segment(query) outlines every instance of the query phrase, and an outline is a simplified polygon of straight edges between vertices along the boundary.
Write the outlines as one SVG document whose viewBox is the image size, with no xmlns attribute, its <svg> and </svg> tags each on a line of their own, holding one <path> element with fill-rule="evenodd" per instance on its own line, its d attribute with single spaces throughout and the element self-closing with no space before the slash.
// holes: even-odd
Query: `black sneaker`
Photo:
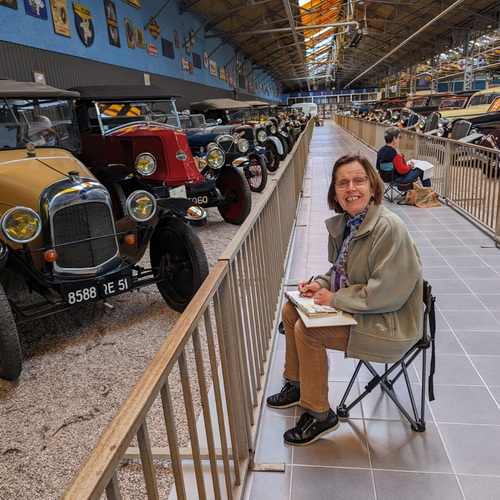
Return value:
<svg viewBox="0 0 500 500">
<path fill-rule="evenodd" d="M 327 434 L 336 430 L 339 426 L 338 418 L 335 412 L 330 408 L 327 418 L 323 421 L 319 421 L 307 412 L 303 413 L 299 420 L 294 428 L 287 430 L 284 434 L 284 441 L 289 444 L 294 445 L 307 445 L 312 443 Z"/>
<path fill-rule="evenodd" d="M 298 405 L 300 400 L 300 389 L 288 382 L 286 382 L 281 391 L 281 392 L 268 397 L 267 400 L 267 405 L 272 408 L 276 408 L 281 409 L 287 408 Z"/>
</svg>

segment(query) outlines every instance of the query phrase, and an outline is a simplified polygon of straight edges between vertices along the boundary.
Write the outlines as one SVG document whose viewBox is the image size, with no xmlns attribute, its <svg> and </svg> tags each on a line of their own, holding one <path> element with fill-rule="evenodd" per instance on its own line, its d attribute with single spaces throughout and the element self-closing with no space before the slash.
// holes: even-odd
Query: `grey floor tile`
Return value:
<svg viewBox="0 0 500 500">
<path fill-rule="evenodd" d="M 500 286 L 499 289 L 496 293 L 490 293 L 486 294 L 480 292 L 475 295 L 485 306 L 487 308 L 491 311 L 500 311 Z"/>
<path fill-rule="evenodd" d="M 479 374 L 488 386 L 500 386 L 500 356 L 469 356 L 475 368 L 479 373 Z"/>
<path fill-rule="evenodd" d="M 452 329 L 456 331 L 461 330 L 469 331 L 474 330 L 481 331 L 485 330 L 492 331 L 499 331 L 500 328 L 500 324 L 490 312 L 486 310 L 482 311 L 458 311 L 442 311 L 443 316 Z"/>
<path fill-rule="evenodd" d="M 255 472 L 251 475 L 249 483 L 247 484 L 246 493 L 243 500 L 262 500 L 266 499 L 279 500 L 289 500 L 290 496 L 291 468 L 286 466 L 284 472 Z"/>
<path fill-rule="evenodd" d="M 290 412 L 294 411 L 294 409 L 289 409 L 285 410 L 275 410 L 283 413 L 284 416 L 273 416 L 267 415 L 262 418 L 257 441 L 256 442 L 255 463 L 292 463 L 293 452 L 293 447 L 289 446 L 284 443 L 283 436 L 284 432 L 295 425 L 296 417 L 290 416 Z M 289 413 L 285 416 L 284 413 Z"/>
<path fill-rule="evenodd" d="M 478 425 L 462 425 L 440 424 L 439 429 L 454 468 L 458 474 L 491 475 L 499 475 L 500 471 L 499 464 L 500 426 Z"/>
<path fill-rule="evenodd" d="M 487 331 L 489 332 L 481 331 L 458 331 L 455 333 L 458 340 L 465 350 L 470 355 L 495 355 L 500 356 L 500 329 L 495 332 Z"/>
<path fill-rule="evenodd" d="M 337 496 L 341 496 L 343 500 L 366 500 L 375 499 L 372 477 L 369 470 L 345 469 L 314 467 L 306 467 L 298 466 L 293 468 L 290 500 L 302 500 L 306 499 L 325 500 L 331 500 Z"/>
<path fill-rule="evenodd" d="M 463 500 L 460 488 L 454 475 L 450 474 L 426 474 L 410 472 L 380 471 L 374 471 L 374 479 L 377 496 L 377 500 L 393 500 L 397 499 L 412 500 Z"/>
<path fill-rule="evenodd" d="M 451 473 L 452 468 L 441 440 L 434 424 L 428 423 L 425 432 L 418 433 L 412 430 L 407 423 L 392 421 L 367 421 L 366 424 L 370 454 L 373 468 L 390 470 Z"/>
<path fill-rule="evenodd" d="M 438 423 L 477 424 L 481 424 L 500 425 L 500 411 L 496 403 L 486 387 L 456 386 L 439 386 L 436 390 L 436 398 L 431 404 L 433 415 Z"/>
<path fill-rule="evenodd" d="M 444 293 L 440 293 L 439 298 L 436 304 L 440 311 L 478 311 L 486 309 L 485 305 L 477 298 L 477 296 L 471 293 L 465 294 L 458 294 L 452 293 L 448 294 Z"/>
<path fill-rule="evenodd" d="M 442 330 L 436 332 L 435 345 L 437 355 L 438 354 L 465 354 L 464 348 L 462 346 L 459 342 L 456 335 L 451 331 L 446 331 Z"/>
<path fill-rule="evenodd" d="M 466 355 L 444 355 L 436 354 L 436 368 L 435 383 L 441 385 L 465 385 L 484 386 L 484 384 L 470 360 Z"/>
<path fill-rule="evenodd" d="M 500 489 L 500 476 L 494 477 L 488 477 L 479 475 L 475 476 L 463 475 L 459 475 L 458 479 L 462 487 L 466 500 L 498 500 Z"/>
<path fill-rule="evenodd" d="M 339 428 L 335 431 L 326 435 L 313 444 L 315 446 L 307 446 L 295 447 L 294 451 L 293 460 L 294 465 L 316 465 L 320 466 L 368 468 L 370 465 L 363 422 L 360 420 L 351 420 L 348 422 L 342 422 Z"/>
</svg>

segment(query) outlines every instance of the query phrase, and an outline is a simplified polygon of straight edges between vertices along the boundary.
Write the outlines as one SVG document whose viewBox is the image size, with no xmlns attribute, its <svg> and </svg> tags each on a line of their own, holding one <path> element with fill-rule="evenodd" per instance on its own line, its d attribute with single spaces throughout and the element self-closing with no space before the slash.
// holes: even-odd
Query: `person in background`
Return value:
<svg viewBox="0 0 500 500">
<path fill-rule="evenodd" d="M 299 283 L 298 288 L 303 295 L 313 297 L 316 304 L 329 305 L 352 314 L 358 325 L 335 326 L 307 328 L 291 302 L 284 303 L 282 315 L 286 339 L 284 385 L 282 391 L 267 398 L 267 406 L 279 409 L 300 405 L 306 410 L 295 426 L 284 433 L 284 442 L 293 445 L 306 445 L 337 429 L 339 424 L 337 415 L 331 408 L 328 398 L 328 369 L 327 348 L 342 351 L 349 357 L 384 363 L 396 362 L 423 335 L 422 313 L 423 279 L 421 261 L 418 250 L 403 221 L 381 204 L 383 196 L 383 182 L 367 159 L 359 155 L 349 154 L 338 159 L 334 166 L 327 198 L 329 207 L 339 214 L 325 221 L 329 235 L 328 260 L 334 264 L 327 273 Z"/>
<path fill-rule="evenodd" d="M 410 184 L 420 178 L 423 187 L 431 187 L 431 179 L 423 179 L 423 170 L 416 168 L 411 164 L 406 162 L 403 154 L 399 152 L 399 142 L 401 137 L 399 128 L 392 126 L 386 129 L 384 133 L 384 139 L 386 143 L 377 153 L 377 164 L 392 162 L 396 171 L 400 176 L 393 180 L 399 184 Z"/>
<path fill-rule="evenodd" d="M 31 142 L 37 146 L 56 146 L 60 144 L 61 140 L 59 135 L 52 127 L 50 119 L 43 115 L 34 115 L 32 123 L 28 132 L 28 141 Z"/>
</svg>

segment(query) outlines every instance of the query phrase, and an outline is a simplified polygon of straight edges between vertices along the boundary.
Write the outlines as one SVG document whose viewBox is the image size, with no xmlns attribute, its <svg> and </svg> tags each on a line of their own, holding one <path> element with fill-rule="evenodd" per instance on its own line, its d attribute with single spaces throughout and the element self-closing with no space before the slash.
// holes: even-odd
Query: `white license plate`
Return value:
<svg viewBox="0 0 500 500">
<path fill-rule="evenodd" d="M 173 188 L 169 188 L 169 193 L 170 197 L 175 198 L 186 198 L 186 187 L 183 185 Z"/>
</svg>

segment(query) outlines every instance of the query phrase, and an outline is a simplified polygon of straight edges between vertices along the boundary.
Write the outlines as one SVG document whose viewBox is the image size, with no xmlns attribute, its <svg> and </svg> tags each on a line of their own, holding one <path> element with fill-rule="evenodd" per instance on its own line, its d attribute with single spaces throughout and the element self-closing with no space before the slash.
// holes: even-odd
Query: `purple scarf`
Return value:
<svg viewBox="0 0 500 500">
<path fill-rule="evenodd" d="M 350 244 L 367 212 L 369 207 L 367 207 L 362 212 L 353 217 L 348 214 L 348 219 L 346 225 L 350 230 L 348 234 L 344 239 L 336 260 L 332 267 L 330 290 L 334 292 L 338 291 L 341 288 L 349 286 L 347 271 L 347 257 Z"/>
</svg>

